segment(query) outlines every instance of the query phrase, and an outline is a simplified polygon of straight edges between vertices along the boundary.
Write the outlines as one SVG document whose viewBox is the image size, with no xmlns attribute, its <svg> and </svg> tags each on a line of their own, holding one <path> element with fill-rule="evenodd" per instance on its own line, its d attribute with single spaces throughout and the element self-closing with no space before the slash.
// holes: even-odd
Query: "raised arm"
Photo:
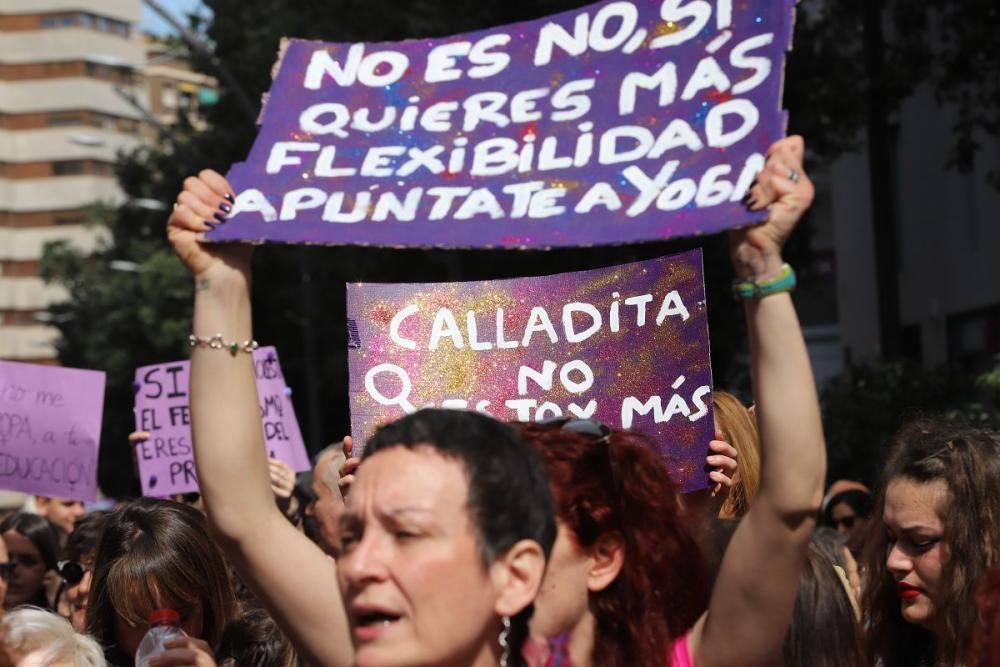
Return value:
<svg viewBox="0 0 1000 667">
<path fill-rule="evenodd" d="M 190 399 L 195 462 L 207 515 L 213 534 L 239 572 L 309 663 L 335 667 L 350 665 L 354 658 L 344 608 L 339 594 L 334 563 L 284 518 L 273 499 L 251 354 L 228 346 L 234 343 L 239 347 L 252 339 L 250 292 L 250 246 L 202 244 L 202 236 L 211 226 L 206 222 L 225 217 L 232 200 L 232 190 L 224 178 L 213 171 L 202 171 L 198 178 L 187 178 L 168 223 L 168 238 L 195 280 L 193 334 L 204 340 L 219 335 L 226 345 L 220 349 L 201 344 L 192 350 Z"/>
<path fill-rule="evenodd" d="M 696 626 L 688 641 L 698 667 L 745 667 L 780 664 L 783 641 L 793 612 L 800 575 L 821 500 L 825 473 L 825 449 L 815 384 L 805 343 L 790 295 L 785 292 L 744 301 L 752 358 L 753 389 L 761 444 L 761 483 L 756 499 L 735 533 L 724 556 L 708 610 Z M 782 268 L 781 247 L 814 197 L 813 187 L 802 170 L 804 146 L 801 137 L 790 137 L 772 146 L 767 163 L 751 192 L 750 207 L 769 209 L 769 220 L 755 228 L 731 232 L 733 266 L 741 280 L 764 281 L 780 275 Z"/>
</svg>

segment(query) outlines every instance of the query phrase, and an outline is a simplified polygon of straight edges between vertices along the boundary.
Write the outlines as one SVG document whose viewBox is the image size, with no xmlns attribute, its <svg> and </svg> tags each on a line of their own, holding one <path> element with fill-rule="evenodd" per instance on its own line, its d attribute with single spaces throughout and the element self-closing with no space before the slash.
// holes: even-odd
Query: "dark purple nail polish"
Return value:
<svg viewBox="0 0 1000 667">
<path fill-rule="evenodd" d="M 222 223 L 226 222 L 226 217 L 223 213 L 219 212 L 216 212 L 213 216 L 218 223 Z"/>
<path fill-rule="evenodd" d="M 228 204 L 224 203 L 223 203 L 221 204 L 220 204 L 219 208 L 223 213 L 228 214 L 232 212 L 232 206 Z"/>
<path fill-rule="evenodd" d="M 230 193 L 226 193 L 224 196 L 225 200 L 226 199 L 231 203 L 235 203 L 235 196 Z"/>
</svg>

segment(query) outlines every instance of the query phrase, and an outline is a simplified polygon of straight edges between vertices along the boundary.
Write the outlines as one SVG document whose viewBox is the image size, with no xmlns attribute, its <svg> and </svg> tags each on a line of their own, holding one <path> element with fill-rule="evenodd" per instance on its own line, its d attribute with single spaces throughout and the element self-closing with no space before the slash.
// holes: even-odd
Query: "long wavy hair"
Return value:
<svg viewBox="0 0 1000 667">
<path fill-rule="evenodd" d="M 713 396 L 716 422 L 726 441 L 737 450 L 738 468 L 733 479 L 733 484 L 718 514 L 723 518 L 740 518 L 747 513 L 759 489 L 761 460 L 759 437 L 756 422 L 753 416 L 737 397 L 727 391 L 715 390 Z"/>
<path fill-rule="evenodd" d="M 689 629 L 707 606 L 708 591 L 697 543 L 683 524 L 676 487 L 662 458 L 654 451 L 649 440 L 638 433 L 615 431 L 605 438 L 560 429 L 558 425 L 521 424 L 523 438 L 541 453 L 548 471 L 558 519 L 570 529 L 578 546 L 585 551 L 594 548 L 602 536 L 618 534 L 624 545 L 624 563 L 617 579 L 602 591 L 589 593 L 589 606 L 596 622 L 592 663 L 604 667 L 627 667 L 662 664 L 672 642 Z"/>
<path fill-rule="evenodd" d="M 994 567 L 987 574 L 981 584 L 977 597 L 977 601 L 980 617 L 980 621 L 974 636 L 972 649 L 973 655 L 968 667 L 1000 667 L 1000 567 Z"/>
<path fill-rule="evenodd" d="M 1000 433 L 943 422 L 922 420 L 904 427 L 899 433 L 885 468 L 881 490 L 876 501 L 874 517 L 879 521 L 883 515 L 886 489 L 893 480 L 903 477 L 918 483 L 945 482 L 948 492 L 939 513 L 945 519 L 942 540 L 947 556 L 941 569 L 942 593 L 935 605 L 942 617 L 943 632 L 938 636 L 903 619 L 894 578 L 887 568 L 888 540 L 884 530 L 873 530 L 867 544 L 864 558 L 869 579 L 866 586 L 864 607 L 867 611 L 869 659 L 886 667 L 917 667 L 925 665 L 959 667 L 968 663 L 971 636 L 978 620 L 975 596 L 977 586 L 988 569 L 1000 562 Z"/>
<path fill-rule="evenodd" d="M 129 502 L 107 516 L 96 552 L 86 619 L 88 632 L 107 648 L 117 644 L 116 615 L 132 626 L 143 626 L 152 610 L 166 606 L 177 610 L 183 616 L 200 607 L 203 617 L 202 640 L 217 648 L 224 627 L 233 618 L 236 611 L 232 583 L 221 551 L 211 538 L 203 515 L 188 505 L 149 498 L 141 498 Z"/>
</svg>

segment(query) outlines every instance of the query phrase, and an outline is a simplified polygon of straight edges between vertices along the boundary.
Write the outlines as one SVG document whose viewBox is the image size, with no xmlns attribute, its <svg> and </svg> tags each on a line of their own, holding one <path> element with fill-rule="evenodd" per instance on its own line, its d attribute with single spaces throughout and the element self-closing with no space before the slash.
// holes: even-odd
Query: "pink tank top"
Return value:
<svg viewBox="0 0 1000 667">
<path fill-rule="evenodd" d="M 694 667 L 694 663 L 688 645 L 688 633 L 674 642 L 669 655 L 668 667 Z"/>
</svg>

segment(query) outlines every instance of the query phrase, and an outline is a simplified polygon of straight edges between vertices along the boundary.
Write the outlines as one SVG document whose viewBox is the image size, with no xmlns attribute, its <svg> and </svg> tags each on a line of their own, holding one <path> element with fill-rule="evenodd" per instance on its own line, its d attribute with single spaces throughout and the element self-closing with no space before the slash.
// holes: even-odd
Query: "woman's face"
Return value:
<svg viewBox="0 0 1000 667">
<path fill-rule="evenodd" d="M 4 609 L 11 609 L 19 605 L 33 601 L 38 593 L 43 587 L 45 575 L 48 569 L 39 551 L 27 537 L 11 529 L 4 533 L 2 537 L 7 549 L 10 560 L 16 563 L 13 574 L 9 582 L 4 600 Z"/>
<path fill-rule="evenodd" d="M 496 646 L 500 625 L 496 609 L 498 594 L 491 577 L 491 569 L 483 565 L 476 530 L 468 511 L 468 482 L 461 462 L 443 457 L 429 447 L 416 448 L 396 447 L 381 451 L 365 461 L 352 488 L 339 523 L 340 556 L 337 575 L 348 613 L 358 667 L 401 665 L 475 665 L 483 661 Z"/>
<path fill-rule="evenodd" d="M 939 605 L 942 586 L 941 573 L 947 554 L 943 541 L 943 525 L 940 512 L 948 496 L 947 486 L 941 479 L 924 484 L 901 476 L 890 483 L 886 491 L 883 521 L 888 539 L 886 565 L 896 583 L 903 619 L 936 633 L 942 630 Z"/>
<path fill-rule="evenodd" d="M 134 658 L 139 645 L 141 641 L 149 629 L 148 623 L 132 624 L 116 613 L 115 620 L 115 631 L 117 643 L 123 652 Z M 200 604 L 188 609 L 178 608 L 178 606 L 165 603 L 157 607 L 175 609 L 180 615 L 181 619 L 180 628 L 190 637 L 202 639 L 204 619 L 203 611 Z M 156 609 L 150 609 L 146 615 L 150 615 Z"/>
<path fill-rule="evenodd" d="M 82 556 L 80 562 L 85 569 L 82 579 L 74 585 L 67 585 L 63 595 L 67 608 L 68 617 L 74 629 L 79 632 L 85 632 L 86 626 L 86 613 L 92 577 L 92 571 L 95 554 L 91 552 Z"/>
<path fill-rule="evenodd" d="M 559 520 L 557 535 L 539 594 L 535 602 L 535 609 L 530 622 L 530 634 L 538 643 L 571 633 L 590 618 L 588 586 L 592 561 L 577 544 L 571 529 Z"/>
<path fill-rule="evenodd" d="M 846 502 L 841 502 L 831 507 L 830 514 L 833 525 L 838 532 L 846 538 L 848 546 L 857 553 L 862 546 L 862 542 L 866 534 L 868 522 L 856 513 L 852 507 Z"/>
</svg>

